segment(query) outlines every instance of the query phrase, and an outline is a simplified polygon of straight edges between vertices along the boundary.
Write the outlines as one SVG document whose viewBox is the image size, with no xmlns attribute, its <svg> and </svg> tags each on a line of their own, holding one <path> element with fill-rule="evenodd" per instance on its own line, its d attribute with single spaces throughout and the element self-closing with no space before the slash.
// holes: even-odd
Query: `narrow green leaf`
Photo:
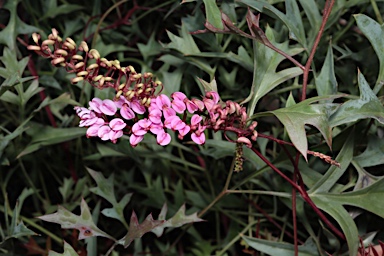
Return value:
<svg viewBox="0 0 384 256">
<path fill-rule="evenodd" d="M 358 162 L 361 167 L 367 167 L 379 165 L 384 164 L 384 140 L 375 136 L 371 136 L 369 137 L 368 138 L 368 142 L 367 147 L 363 153 L 355 157 L 354 156 L 354 161 Z"/>
<path fill-rule="evenodd" d="M 322 177 L 307 193 L 317 193 L 328 192 L 336 183 L 348 168 L 353 157 L 353 152 L 354 140 L 355 132 L 351 132 L 336 159 L 337 162 L 340 163 L 341 168 L 332 165 Z"/>
<path fill-rule="evenodd" d="M 373 48 L 375 51 L 380 63 L 379 74 L 377 82 L 384 81 L 384 50 L 383 46 L 384 30 L 384 24 L 381 25 L 371 18 L 363 14 L 355 14 L 354 17 L 359 28 L 362 32 L 368 39 L 371 43 Z"/>
<path fill-rule="evenodd" d="M 373 118 L 380 122 L 380 123 L 384 124 L 384 107 L 380 101 L 373 92 L 369 85 L 362 74 L 359 70 L 358 78 L 358 82 L 360 91 L 360 98 L 356 100 L 350 100 L 340 106 L 330 117 L 329 123 L 331 127 L 333 127 L 348 123 L 353 122 L 360 119 Z"/>
<path fill-rule="evenodd" d="M 290 23 L 290 26 L 286 25 L 291 29 L 290 37 L 294 39 L 299 42 L 305 47 L 307 46 L 306 37 L 303 22 L 302 20 L 300 11 L 296 0 L 287 0 L 285 1 L 286 9 L 286 15 L 287 19 Z"/>
<path fill-rule="evenodd" d="M 257 251 L 266 253 L 270 255 L 289 256 L 294 255 L 295 250 L 294 245 L 282 242 L 278 242 L 261 239 L 247 236 L 241 236 L 244 241 L 251 247 Z M 316 248 L 313 243 L 308 245 L 305 244 L 298 247 L 299 256 L 315 256 L 319 255 Z"/>
<path fill-rule="evenodd" d="M 207 21 L 211 24 L 215 26 L 216 28 L 223 29 L 223 26 L 221 18 L 221 12 L 217 5 L 215 0 L 203 0 L 206 10 Z"/>
<path fill-rule="evenodd" d="M 319 96 L 328 95 L 333 95 L 337 93 L 337 83 L 335 75 L 333 54 L 332 49 L 331 43 L 328 48 L 327 54 L 322 68 L 320 74 L 317 76 L 315 78 L 316 89 Z"/>
<path fill-rule="evenodd" d="M 169 31 L 167 31 L 168 37 L 169 37 L 171 41 L 172 42 L 164 46 L 167 48 L 172 49 L 173 49 L 178 51 L 185 55 L 200 53 L 200 51 L 194 40 L 192 36 L 187 29 L 184 23 L 182 23 L 180 34 L 181 37 L 177 36 L 173 34 Z"/>
<path fill-rule="evenodd" d="M 310 197 L 314 202 L 318 208 L 319 208 L 333 217 L 337 222 L 340 226 L 347 240 L 348 247 L 350 256 L 355 256 L 359 245 L 359 237 L 357 227 L 349 213 L 347 212 L 341 204 L 332 201 L 327 199 L 328 193 L 321 196 L 317 194 Z"/>
</svg>

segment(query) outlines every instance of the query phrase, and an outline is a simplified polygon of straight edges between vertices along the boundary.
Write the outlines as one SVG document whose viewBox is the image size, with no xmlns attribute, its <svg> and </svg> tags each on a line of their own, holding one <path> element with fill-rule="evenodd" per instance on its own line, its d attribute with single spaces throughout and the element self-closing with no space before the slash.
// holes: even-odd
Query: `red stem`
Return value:
<svg viewBox="0 0 384 256">
<path fill-rule="evenodd" d="M 310 205 L 315 212 L 326 225 L 338 236 L 344 240 L 345 240 L 345 238 L 344 234 L 337 229 L 327 218 L 323 213 L 315 204 L 311 199 L 307 193 L 305 189 L 303 189 L 294 182 L 291 180 L 276 167 L 267 159 L 256 149 L 252 146 L 251 150 L 272 169 L 276 172 L 284 179 L 290 183 L 300 194 L 304 200 L 306 202 Z"/>
<path fill-rule="evenodd" d="M 334 4 L 335 0 L 327 0 L 325 4 L 324 11 L 324 13 L 321 26 L 318 33 L 313 46 L 310 53 L 308 60 L 307 60 L 303 74 L 303 86 L 302 90 L 301 101 L 305 100 L 306 98 L 306 93 L 308 81 L 308 77 L 310 69 L 311 64 L 313 60 L 316 50 L 321 38 L 325 28 L 326 23 L 330 15 L 332 8 Z"/>
</svg>

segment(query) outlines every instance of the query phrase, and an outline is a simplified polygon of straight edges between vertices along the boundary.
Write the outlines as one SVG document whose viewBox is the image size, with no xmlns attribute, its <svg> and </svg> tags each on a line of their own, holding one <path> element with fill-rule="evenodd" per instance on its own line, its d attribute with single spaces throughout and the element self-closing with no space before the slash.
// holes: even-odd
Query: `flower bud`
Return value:
<svg viewBox="0 0 384 256">
<path fill-rule="evenodd" d="M 47 39 L 42 42 L 42 46 L 47 45 L 52 45 L 56 42 L 55 41 L 50 39 Z"/>
<path fill-rule="evenodd" d="M 136 72 L 133 66 L 129 65 L 127 68 L 129 69 L 131 73 L 136 73 Z"/>
<path fill-rule="evenodd" d="M 51 62 L 52 65 L 57 65 L 65 61 L 65 58 L 64 57 L 60 57 L 58 58 L 54 58 Z"/>
<path fill-rule="evenodd" d="M 238 143 L 244 143 L 248 148 L 252 148 L 252 143 L 248 138 L 244 137 L 239 137 L 237 140 Z"/>
<path fill-rule="evenodd" d="M 253 130 L 253 133 L 251 138 L 253 141 L 257 141 L 256 140 L 258 136 L 258 132 L 255 130 Z"/>
<path fill-rule="evenodd" d="M 84 80 L 84 78 L 82 77 L 76 77 L 72 79 L 71 78 L 71 83 L 74 84 L 75 84 L 80 81 Z"/>
<path fill-rule="evenodd" d="M 41 50 L 41 47 L 36 45 L 28 45 L 27 48 L 28 50 L 39 51 Z"/>
<path fill-rule="evenodd" d="M 89 57 L 92 58 L 96 59 L 100 59 L 100 56 L 99 52 L 95 49 L 91 49 L 89 52 Z"/>
<path fill-rule="evenodd" d="M 62 49 L 57 49 L 54 53 L 58 55 L 67 56 L 68 54 L 68 52 Z"/>
<path fill-rule="evenodd" d="M 38 44 L 40 37 L 40 35 L 36 33 L 33 33 L 32 36 L 33 41 L 37 44 Z"/>
<path fill-rule="evenodd" d="M 104 75 L 99 75 L 92 78 L 94 79 L 91 79 L 95 82 L 99 81 L 103 76 Z"/>
<path fill-rule="evenodd" d="M 80 44 L 79 49 L 81 51 L 88 52 L 89 50 L 87 43 L 84 41 L 83 40 Z"/>
<path fill-rule="evenodd" d="M 83 60 L 83 57 L 80 55 L 76 55 L 78 54 L 74 55 L 73 54 L 72 59 L 77 60 Z"/>
<path fill-rule="evenodd" d="M 87 67 L 87 70 L 90 70 L 98 68 L 100 66 L 96 63 L 94 63 L 90 65 Z"/>
<path fill-rule="evenodd" d="M 89 74 L 88 71 L 81 71 L 76 74 L 78 77 L 83 76 L 85 76 Z"/>
<path fill-rule="evenodd" d="M 77 46 L 70 44 L 72 43 L 66 42 L 64 42 L 63 45 L 64 46 L 70 49 L 70 50 L 74 50 L 76 47 Z"/>
</svg>

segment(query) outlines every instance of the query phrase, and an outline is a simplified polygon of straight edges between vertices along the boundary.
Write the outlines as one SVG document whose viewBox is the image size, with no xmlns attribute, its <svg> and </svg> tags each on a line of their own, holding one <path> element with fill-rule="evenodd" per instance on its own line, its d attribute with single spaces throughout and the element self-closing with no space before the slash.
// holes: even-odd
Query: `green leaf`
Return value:
<svg viewBox="0 0 384 256">
<path fill-rule="evenodd" d="M 372 136 L 368 136 L 368 143 L 367 147 L 363 153 L 355 157 L 354 156 L 354 161 L 358 162 L 358 164 L 362 167 L 367 167 L 379 165 L 384 164 L 384 140 L 381 138 L 376 137 Z"/>
<path fill-rule="evenodd" d="M 274 16 L 281 20 L 288 28 L 290 32 L 290 36 L 294 39 L 298 41 L 303 47 L 307 47 L 306 38 L 304 32 L 302 23 L 301 18 L 298 21 L 298 17 L 302 16 L 299 14 L 297 14 L 297 4 L 295 4 L 295 1 L 291 0 L 287 3 L 286 1 L 286 6 L 290 8 L 291 12 L 295 10 L 295 15 L 291 15 L 288 11 L 287 7 L 287 14 L 285 14 L 280 11 L 272 5 L 266 2 L 249 0 L 238 0 L 236 1 L 244 4 L 260 12 L 265 13 L 269 15 Z"/>
<path fill-rule="evenodd" d="M 333 54 L 332 49 L 331 43 L 328 48 L 327 54 L 322 68 L 320 74 L 317 76 L 315 78 L 316 89 L 319 96 L 328 95 L 333 95 L 337 93 L 337 83 L 335 75 Z"/>
<path fill-rule="evenodd" d="M 335 160 L 340 164 L 340 168 L 332 165 L 322 177 L 307 193 L 315 193 L 328 192 L 336 183 L 348 168 L 353 157 L 353 153 L 355 132 L 351 132 L 341 150 Z"/>
<path fill-rule="evenodd" d="M 16 48 L 16 39 L 18 35 L 23 34 L 30 34 L 38 31 L 38 28 L 29 25 L 23 22 L 17 15 L 17 7 L 20 0 L 7 0 L 4 5 L 3 8 L 8 9 L 10 12 L 10 18 L 9 22 L 5 28 L 1 31 L 0 32 L 0 43 L 6 45 L 10 50 L 15 52 Z"/>
<path fill-rule="evenodd" d="M 282 242 L 278 242 L 261 239 L 256 238 L 247 236 L 241 236 L 244 241 L 251 247 L 257 251 L 266 253 L 270 255 L 289 256 L 294 255 L 295 250 L 294 245 Z M 298 246 L 299 256 L 310 256 L 319 255 L 316 246 L 312 243 L 310 244 L 306 244 Z"/>
<path fill-rule="evenodd" d="M 164 46 L 167 48 L 176 50 L 180 52 L 184 55 L 186 55 L 200 53 L 200 51 L 193 38 L 187 29 L 184 23 L 182 23 L 181 29 L 180 33 L 181 37 L 179 37 L 173 34 L 169 31 L 167 31 L 168 36 L 172 42 Z"/>
<path fill-rule="evenodd" d="M 102 174 L 102 173 L 94 171 L 88 167 L 87 170 L 97 184 L 97 188 L 90 188 L 90 191 L 102 197 L 112 204 L 113 207 L 104 209 L 102 212 L 105 216 L 117 219 L 127 226 L 124 216 L 124 209 L 131 199 L 132 193 L 126 194 L 119 203 L 118 203 L 114 193 L 114 189 L 113 182 L 114 176 L 112 173 L 107 180 Z"/>
<path fill-rule="evenodd" d="M 62 229 L 77 229 L 79 232 L 78 240 L 84 239 L 89 237 L 98 236 L 106 237 L 110 239 L 115 240 L 115 239 L 103 231 L 99 229 L 93 221 L 92 216 L 86 201 L 82 198 L 81 205 L 81 213 L 79 216 L 72 213 L 61 206 L 58 206 L 58 211 L 55 213 L 38 217 L 40 219 L 46 221 L 55 223 L 60 224 Z"/>
<path fill-rule="evenodd" d="M 342 205 L 331 201 L 326 198 L 329 193 L 320 197 L 316 196 L 311 196 L 311 198 L 318 208 L 319 208 L 333 217 L 341 227 L 343 233 L 346 237 L 350 256 L 355 256 L 359 245 L 359 237 L 357 227 L 349 213 L 346 211 Z"/>
<path fill-rule="evenodd" d="M 140 238 L 146 233 L 150 232 L 150 231 L 164 223 L 164 221 L 162 220 L 154 220 L 151 214 L 147 216 L 147 218 L 140 224 L 139 224 L 137 216 L 135 212 L 133 211 L 131 216 L 128 233 L 120 240 L 119 239 L 119 243 L 124 245 L 125 248 L 129 246 L 132 242 L 134 240 L 138 238 Z"/>
<path fill-rule="evenodd" d="M 214 0 L 203 0 L 206 10 L 207 21 L 211 24 L 217 28 L 222 29 L 223 29 L 223 25 L 221 19 L 221 14 L 220 10 L 216 4 L 216 1 Z"/>
<path fill-rule="evenodd" d="M 332 134 L 328 119 L 331 113 L 335 109 L 335 104 L 326 103 L 320 104 L 315 104 L 309 105 L 313 102 L 323 99 L 329 99 L 341 97 L 342 96 L 331 96 L 327 97 L 315 97 L 308 99 L 290 107 L 278 109 L 270 112 L 274 114 L 283 124 L 292 142 L 297 149 L 306 159 L 308 147 L 307 138 L 305 130 L 305 124 L 309 124 L 315 127 L 320 131 L 330 148 L 332 144 Z"/>
<path fill-rule="evenodd" d="M 152 230 L 150 231 L 153 232 L 158 237 L 160 237 L 163 233 L 165 228 L 170 227 L 176 228 L 189 223 L 200 222 L 205 220 L 202 219 L 197 217 L 197 212 L 194 213 L 190 215 L 185 215 L 185 204 L 182 205 L 177 212 L 173 217 L 167 220 L 166 220 L 166 216 L 168 208 L 167 209 L 167 204 L 165 203 L 162 208 L 160 213 L 158 217 L 158 220 L 166 221 L 163 223 Z"/>
<path fill-rule="evenodd" d="M 77 252 L 75 251 L 71 245 L 69 245 L 65 240 L 64 243 L 64 252 L 61 254 L 53 251 L 49 251 L 49 252 L 48 256 L 78 256 Z"/>
<path fill-rule="evenodd" d="M 306 37 L 303 22 L 301 18 L 301 14 L 296 0 L 287 0 L 285 1 L 286 9 L 286 13 L 287 21 L 288 19 L 290 25 L 289 26 L 287 25 L 290 30 L 290 37 L 295 40 L 299 42 L 305 47 L 307 46 Z"/>
<path fill-rule="evenodd" d="M 384 24 L 382 25 L 381 25 L 371 18 L 363 14 L 357 14 L 353 16 L 356 20 L 357 24 L 359 28 L 362 32 L 368 39 L 371 43 L 373 48 L 375 51 L 380 63 L 379 74 L 377 81 L 379 84 L 379 82 L 384 80 L 384 50 L 383 46 L 384 30 Z"/>
<path fill-rule="evenodd" d="M 17 157 L 18 158 L 36 151 L 41 148 L 45 146 L 56 144 L 74 139 L 85 135 L 87 129 L 81 128 L 54 128 L 50 126 L 43 126 L 37 123 L 31 122 L 31 128 L 27 130 L 28 135 L 32 136 L 32 140 L 26 147 Z"/>
<path fill-rule="evenodd" d="M 248 115 L 251 117 L 259 100 L 268 93 L 282 83 L 289 79 L 302 74 L 302 70 L 297 67 L 290 68 L 277 72 L 276 71 L 278 66 L 285 58 L 285 57 L 263 44 L 254 40 L 254 75 L 250 94 L 244 102 L 250 101 L 248 108 Z M 268 26 L 266 30 L 266 35 L 272 44 L 281 50 L 292 56 L 299 53 L 304 49 L 300 48 L 290 48 L 288 42 L 280 43 L 276 43 L 273 30 Z"/>
<path fill-rule="evenodd" d="M 51 8 L 45 12 L 45 14 L 38 20 L 40 21 L 44 20 L 48 18 L 54 18 L 59 15 L 65 14 L 72 13 L 78 10 L 80 10 L 84 8 L 84 6 L 74 4 L 70 4 L 66 3 L 59 6 L 50 6 L 53 8 Z"/>
<path fill-rule="evenodd" d="M 360 119 L 373 118 L 380 122 L 380 123 L 384 124 L 384 108 L 380 101 L 373 92 L 369 85 L 362 74 L 359 70 L 358 78 L 358 82 L 360 91 L 360 98 L 355 100 L 350 100 L 343 104 L 330 116 L 329 125 L 333 127 L 348 123 L 353 122 Z"/>
<path fill-rule="evenodd" d="M 149 61 L 149 58 L 157 55 L 161 53 L 162 48 L 160 44 L 155 40 L 155 33 L 152 33 L 149 39 L 147 40 L 147 44 L 138 43 L 137 45 L 140 52 L 143 57 L 144 61 L 147 62 Z"/>
</svg>

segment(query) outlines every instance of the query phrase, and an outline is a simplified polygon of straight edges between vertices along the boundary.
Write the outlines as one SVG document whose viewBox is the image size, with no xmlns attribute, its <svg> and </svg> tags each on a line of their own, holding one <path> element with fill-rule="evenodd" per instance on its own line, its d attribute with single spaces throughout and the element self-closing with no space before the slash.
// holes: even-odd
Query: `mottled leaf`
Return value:
<svg viewBox="0 0 384 256">
<path fill-rule="evenodd" d="M 79 235 L 78 239 L 84 239 L 89 237 L 98 236 L 106 237 L 110 239 L 115 240 L 115 239 L 103 231 L 99 229 L 93 221 L 92 216 L 86 201 L 82 198 L 81 205 L 81 213 L 79 216 L 72 213 L 61 206 L 58 206 L 58 211 L 55 213 L 42 216 L 38 217 L 40 219 L 46 221 L 55 223 L 60 224 L 62 229 L 76 229 L 79 231 Z"/>
<path fill-rule="evenodd" d="M 135 212 L 133 211 L 131 216 L 128 233 L 120 240 L 118 241 L 124 245 L 124 247 L 128 247 L 134 239 L 139 238 L 140 238 L 146 233 L 150 232 L 150 231 L 164 223 L 164 221 L 162 220 L 154 220 L 151 214 L 147 216 L 147 218 L 140 224 L 139 224 L 137 216 Z"/>
<path fill-rule="evenodd" d="M 156 234 L 159 238 L 163 233 L 165 228 L 169 227 L 176 228 L 174 227 L 179 227 L 186 224 L 191 223 L 205 221 L 202 219 L 197 217 L 197 212 L 194 213 L 190 215 L 185 215 L 185 204 L 182 205 L 175 215 L 171 218 L 167 220 L 166 221 L 166 216 L 168 208 L 167 209 L 167 204 L 164 204 L 158 217 L 158 220 L 162 220 L 166 222 L 157 227 L 152 230 L 152 232 Z"/>
</svg>

